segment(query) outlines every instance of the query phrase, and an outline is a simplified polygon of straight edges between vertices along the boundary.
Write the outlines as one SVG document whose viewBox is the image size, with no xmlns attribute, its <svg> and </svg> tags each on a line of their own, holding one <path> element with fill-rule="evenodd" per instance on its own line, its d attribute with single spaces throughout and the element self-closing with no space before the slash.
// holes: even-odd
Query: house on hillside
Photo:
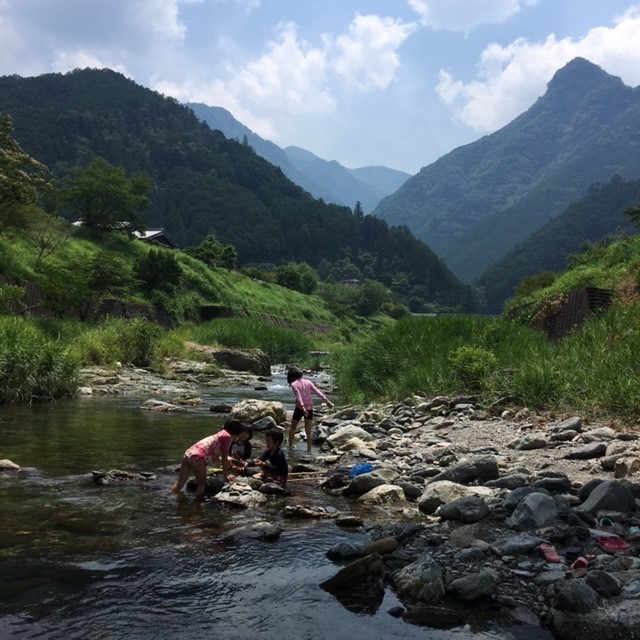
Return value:
<svg viewBox="0 0 640 640">
<path fill-rule="evenodd" d="M 349 278 L 351 279 L 345 279 L 341 280 L 338 284 L 345 286 L 357 288 L 361 286 L 362 282 L 360 279 L 354 278 Z"/>
<path fill-rule="evenodd" d="M 167 248 L 176 249 L 177 245 L 172 241 L 166 232 L 161 228 L 156 229 L 147 229 L 143 232 L 134 232 L 134 235 L 142 241 L 162 246 Z"/>
</svg>

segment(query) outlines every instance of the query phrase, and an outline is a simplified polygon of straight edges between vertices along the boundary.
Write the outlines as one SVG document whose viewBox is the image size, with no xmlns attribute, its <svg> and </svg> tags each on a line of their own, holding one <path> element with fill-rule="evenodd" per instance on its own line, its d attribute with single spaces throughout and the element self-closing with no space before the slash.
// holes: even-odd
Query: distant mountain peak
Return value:
<svg viewBox="0 0 640 640">
<path fill-rule="evenodd" d="M 569 62 L 557 71 L 547 85 L 548 90 L 552 91 L 563 90 L 574 87 L 577 85 L 590 85 L 602 82 L 622 82 L 620 78 L 610 75 L 597 65 L 582 57 L 576 57 Z"/>
</svg>

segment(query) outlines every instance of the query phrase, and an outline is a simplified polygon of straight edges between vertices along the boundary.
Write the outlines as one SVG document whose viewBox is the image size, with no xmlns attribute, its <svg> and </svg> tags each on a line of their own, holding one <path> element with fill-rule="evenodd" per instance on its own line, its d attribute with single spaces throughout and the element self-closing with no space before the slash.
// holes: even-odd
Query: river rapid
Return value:
<svg viewBox="0 0 640 640">
<path fill-rule="evenodd" d="M 236 510 L 209 500 L 199 505 L 188 495 L 173 496 L 167 491 L 185 449 L 195 441 L 218 430 L 225 418 L 208 412 L 211 403 L 234 403 L 245 397 L 280 400 L 291 410 L 292 396 L 281 371 L 275 373 L 264 392 L 242 387 L 201 389 L 205 404 L 184 414 L 155 413 L 139 409 L 146 397 L 126 396 L 87 397 L 56 403 L 0 408 L 0 458 L 8 458 L 25 469 L 16 473 L 0 473 L 0 638 L 93 639 L 147 638 L 157 640 L 181 638 L 276 639 L 333 639 L 340 640 L 403 639 L 543 639 L 552 637 L 538 628 L 506 627 L 490 620 L 475 626 L 435 629 L 419 616 L 409 620 L 391 616 L 388 611 L 401 604 L 389 589 L 380 602 L 340 601 L 317 586 L 339 568 L 324 555 L 338 541 L 369 542 L 366 531 L 342 531 L 331 521 L 283 521 L 280 514 L 284 504 L 320 505 L 345 510 L 344 502 L 317 489 L 313 481 L 292 483 L 293 497 L 273 497 L 258 511 Z M 154 480 L 96 487 L 90 471 L 112 469 L 154 473 Z M 284 530 L 276 542 L 267 542 L 245 534 L 246 526 L 257 521 L 280 522 Z M 263 450 L 260 435 L 254 436 L 254 452 Z M 292 453 L 292 463 L 302 451 Z"/>
</svg>

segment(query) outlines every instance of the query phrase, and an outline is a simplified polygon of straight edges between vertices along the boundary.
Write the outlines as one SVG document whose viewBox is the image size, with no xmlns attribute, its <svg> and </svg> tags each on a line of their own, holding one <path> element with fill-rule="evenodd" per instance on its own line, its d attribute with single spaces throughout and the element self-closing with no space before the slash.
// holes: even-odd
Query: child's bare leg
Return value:
<svg viewBox="0 0 640 640">
<path fill-rule="evenodd" d="M 299 423 L 299 420 L 294 420 L 292 419 L 289 431 L 288 446 L 290 450 L 293 446 L 293 442 L 294 444 L 296 430 Z"/>
<path fill-rule="evenodd" d="M 196 480 L 197 485 L 195 498 L 198 500 L 203 500 L 206 483 L 206 460 L 202 459 L 197 459 L 192 461 L 192 466 Z"/>
<path fill-rule="evenodd" d="M 305 431 L 306 437 L 307 453 L 311 453 L 312 445 L 312 429 L 313 421 L 309 419 L 305 419 L 304 424 Z"/>
<path fill-rule="evenodd" d="M 183 487 L 187 480 L 190 474 L 191 470 L 191 466 L 188 460 L 183 459 L 180 469 L 179 476 L 177 481 L 170 489 L 172 493 L 179 493 Z"/>
</svg>

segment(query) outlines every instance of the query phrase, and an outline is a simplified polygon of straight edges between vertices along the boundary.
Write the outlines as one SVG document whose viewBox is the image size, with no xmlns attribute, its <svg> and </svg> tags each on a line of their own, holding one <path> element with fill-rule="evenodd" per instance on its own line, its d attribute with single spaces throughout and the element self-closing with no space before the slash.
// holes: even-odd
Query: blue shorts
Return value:
<svg viewBox="0 0 640 640">
<path fill-rule="evenodd" d="M 298 420 L 298 421 L 304 417 L 304 415 L 303 410 L 299 407 L 296 406 L 293 413 L 293 420 Z M 313 409 L 309 409 L 308 411 L 307 409 L 307 415 L 308 414 L 305 420 L 312 420 L 313 418 Z"/>
</svg>

